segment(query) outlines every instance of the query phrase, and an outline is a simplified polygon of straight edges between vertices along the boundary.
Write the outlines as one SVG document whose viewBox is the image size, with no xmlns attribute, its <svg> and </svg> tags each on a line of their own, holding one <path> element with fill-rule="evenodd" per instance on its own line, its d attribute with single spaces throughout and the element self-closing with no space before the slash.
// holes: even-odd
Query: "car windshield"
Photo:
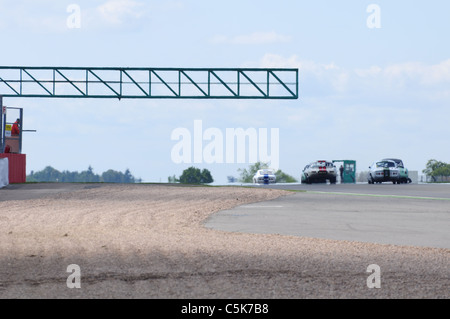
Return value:
<svg viewBox="0 0 450 319">
<path fill-rule="evenodd" d="M 262 175 L 266 175 L 265 174 L 269 175 L 273 175 L 273 172 L 270 170 L 261 170 L 258 172 Z"/>
<path fill-rule="evenodd" d="M 403 162 L 400 160 L 393 160 L 396 162 L 397 166 L 402 167 L 404 167 Z"/>
<path fill-rule="evenodd" d="M 394 162 L 386 161 L 381 161 L 383 162 L 378 162 L 376 163 L 376 167 L 382 168 L 386 168 L 395 167 L 395 166 Z"/>
<path fill-rule="evenodd" d="M 387 160 L 394 161 L 397 165 L 398 167 L 403 168 L 404 168 L 404 165 L 402 160 L 400 159 L 391 158 L 387 158 L 382 160 Z"/>
</svg>

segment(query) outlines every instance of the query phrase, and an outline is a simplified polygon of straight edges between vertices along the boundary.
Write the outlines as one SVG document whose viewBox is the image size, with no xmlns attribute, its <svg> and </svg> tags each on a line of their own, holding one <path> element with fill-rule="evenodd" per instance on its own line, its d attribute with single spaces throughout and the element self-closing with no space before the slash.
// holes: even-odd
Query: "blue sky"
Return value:
<svg viewBox="0 0 450 319">
<path fill-rule="evenodd" d="M 356 159 L 358 171 L 365 170 L 374 161 L 383 157 L 401 157 L 409 169 L 421 171 L 430 158 L 450 162 L 449 136 L 450 74 L 450 45 L 448 40 L 450 5 L 449 1 L 377 1 L 373 0 L 317 1 L 151 1 L 129 0 L 65 1 L 17 1 L 0 1 L 0 30 L 2 42 L 0 66 L 145 67 L 279 67 L 300 68 L 300 98 L 296 100 L 118 100 L 5 98 L 5 105 L 24 107 L 24 128 L 38 131 L 25 134 L 23 151 L 27 154 L 27 172 L 40 170 L 49 165 L 61 170 L 85 170 L 90 164 L 98 174 L 110 168 L 122 171 L 128 168 L 137 177 L 149 182 L 166 182 L 169 175 L 180 175 L 189 165 L 209 169 L 218 183 L 225 183 L 228 175 L 238 176 L 237 169 L 249 167 L 250 163 L 238 164 L 175 164 L 170 155 L 176 141 L 171 140 L 171 133 L 179 127 L 194 131 L 194 120 L 201 120 L 204 128 L 217 128 L 224 132 L 228 128 L 278 128 L 280 133 L 279 146 L 280 169 L 298 178 L 304 165 L 316 159 Z M 71 14 L 66 10 L 73 3 L 81 9 L 81 28 L 68 28 L 67 21 Z M 380 8 L 380 28 L 368 28 L 367 21 L 372 13 L 366 9 L 374 3 Z"/>
</svg>

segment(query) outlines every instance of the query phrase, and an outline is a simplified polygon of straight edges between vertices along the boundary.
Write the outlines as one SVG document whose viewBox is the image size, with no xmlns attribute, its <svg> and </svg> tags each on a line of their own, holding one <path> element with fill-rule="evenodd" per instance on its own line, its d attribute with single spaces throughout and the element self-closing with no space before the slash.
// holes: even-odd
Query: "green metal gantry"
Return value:
<svg viewBox="0 0 450 319">
<path fill-rule="evenodd" d="M 268 68 L 162 68 L 78 67 L 34 67 L 0 66 L 0 96 L 7 97 L 64 98 L 97 98 L 140 99 L 298 99 L 299 90 L 298 79 L 298 69 Z"/>
</svg>

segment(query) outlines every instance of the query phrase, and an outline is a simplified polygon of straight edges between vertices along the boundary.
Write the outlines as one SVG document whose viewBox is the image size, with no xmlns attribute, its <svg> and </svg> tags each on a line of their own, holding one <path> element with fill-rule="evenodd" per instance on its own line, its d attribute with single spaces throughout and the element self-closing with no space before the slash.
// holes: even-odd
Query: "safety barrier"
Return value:
<svg viewBox="0 0 450 319">
<path fill-rule="evenodd" d="M 7 158 L 0 158 L 0 188 L 2 188 L 8 185 L 9 183 L 9 167 L 8 162 L 9 164 L 9 159 Z"/>
<path fill-rule="evenodd" d="M 9 177 L 9 184 L 24 183 L 26 182 L 26 154 L 20 154 L 4 153 L 0 154 L 0 158 L 7 158 L 9 165 L 8 171 Z"/>
</svg>

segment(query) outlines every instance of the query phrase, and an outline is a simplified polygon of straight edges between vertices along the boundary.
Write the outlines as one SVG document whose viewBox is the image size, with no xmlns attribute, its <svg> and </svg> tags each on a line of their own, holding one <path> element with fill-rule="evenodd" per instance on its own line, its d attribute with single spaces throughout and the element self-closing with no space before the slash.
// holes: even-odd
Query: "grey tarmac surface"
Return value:
<svg viewBox="0 0 450 319">
<path fill-rule="evenodd" d="M 298 191 L 295 195 L 282 197 L 271 201 L 240 206 L 233 209 L 216 213 L 205 222 L 206 227 L 230 232 L 275 234 L 341 240 L 424 247 L 450 248 L 450 184 L 406 184 L 396 185 L 388 183 L 374 185 L 364 184 L 331 184 L 259 185 L 254 187 L 271 188 Z"/>
</svg>

